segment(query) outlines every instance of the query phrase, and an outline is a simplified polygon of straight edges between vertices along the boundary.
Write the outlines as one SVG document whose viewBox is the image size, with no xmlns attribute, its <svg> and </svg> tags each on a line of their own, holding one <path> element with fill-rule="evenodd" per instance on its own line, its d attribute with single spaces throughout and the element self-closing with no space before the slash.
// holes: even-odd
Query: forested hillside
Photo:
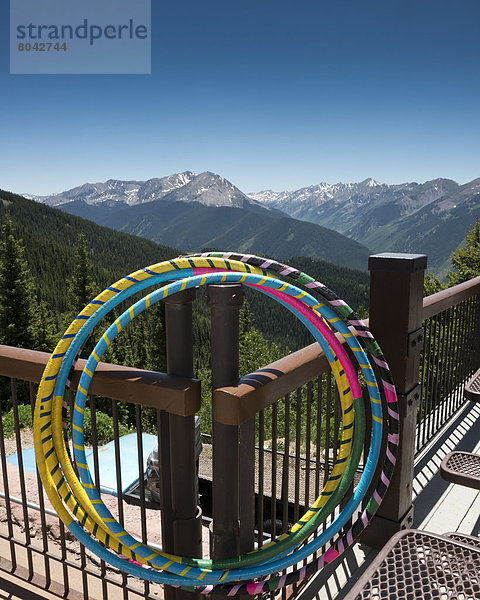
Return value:
<svg viewBox="0 0 480 600">
<path fill-rule="evenodd" d="M 91 222 L 7 192 L 0 191 L 0 226 L 2 233 L 0 244 L 0 343 L 29 348 L 52 351 L 59 337 L 71 320 L 93 296 L 121 277 L 137 269 L 179 255 L 177 250 L 140 238 L 102 227 Z M 241 312 L 240 361 L 241 375 L 253 371 L 313 341 L 301 323 L 284 308 L 257 292 L 247 289 L 247 299 Z M 164 311 L 160 302 L 130 324 L 128 328 L 120 333 L 103 360 L 126 365 L 162 371 L 166 370 Z M 368 274 L 354 271 L 325 262 L 296 257 L 290 263 L 321 280 L 344 296 L 355 307 L 367 304 Z M 202 380 L 202 395 L 207 399 L 210 393 L 210 317 L 203 290 L 199 290 L 194 305 L 194 341 L 195 375 Z M 8 380 L 0 379 L 0 402 L 3 410 L 11 410 Z M 87 356 L 107 323 L 101 323 L 84 346 L 83 356 Z M 156 422 L 153 412 L 145 411 L 144 429 L 154 431 Z M 127 429 L 134 426 L 134 416 L 126 409 L 120 420 Z M 109 403 L 100 399 L 96 408 L 110 415 Z M 203 426 L 208 430 L 211 411 L 206 409 Z M 20 401 L 28 402 L 27 390 L 22 388 L 19 393 Z M 111 436 L 110 429 L 106 428 L 104 442 Z M 104 417 L 105 423 L 111 424 L 111 417 Z M 107 322 L 120 314 L 116 311 Z"/>
<path fill-rule="evenodd" d="M 61 209 L 71 214 L 81 215 L 99 224 L 146 238 L 162 244 L 173 245 L 187 251 L 200 251 L 204 246 L 232 249 L 241 252 L 273 256 L 286 261 L 292 256 L 303 255 L 366 271 L 369 251 L 365 246 L 334 231 L 318 225 L 278 215 L 266 210 L 241 208 L 230 206 L 206 206 L 198 202 L 170 201 L 166 198 L 133 206 L 103 204 L 90 206 L 82 200 L 60 205 Z"/>
<path fill-rule="evenodd" d="M 363 314 L 368 306 L 369 290 L 369 275 L 364 272 L 337 266 L 327 262 L 303 257 L 294 257 L 287 262 L 291 265 L 324 283 L 338 295 L 359 312 Z M 314 341 L 311 335 L 299 321 L 285 308 L 279 306 L 271 300 L 266 301 L 264 296 L 252 290 L 247 290 L 247 298 L 254 317 L 255 326 L 259 327 L 269 338 L 293 350 L 298 349 Z"/>
<path fill-rule="evenodd" d="M 122 276 L 144 266 L 178 256 L 178 250 L 131 235 L 120 233 L 78 217 L 73 216 L 17 195 L 0 190 L 0 224 L 8 217 L 12 220 L 25 248 L 27 261 L 35 280 L 39 300 L 44 300 L 57 311 L 63 312 L 67 309 L 66 302 L 67 280 L 73 271 L 75 258 L 75 246 L 79 233 L 84 233 L 93 271 L 92 278 L 98 285 L 98 292 Z"/>
</svg>

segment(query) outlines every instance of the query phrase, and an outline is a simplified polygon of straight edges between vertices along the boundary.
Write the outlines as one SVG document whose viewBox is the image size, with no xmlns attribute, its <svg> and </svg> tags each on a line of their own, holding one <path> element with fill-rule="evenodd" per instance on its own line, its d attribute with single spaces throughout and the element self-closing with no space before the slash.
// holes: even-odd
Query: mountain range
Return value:
<svg viewBox="0 0 480 600">
<path fill-rule="evenodd" d="M 224 206 L 239 208 L 269 210 L 272 214 L 279 213 L 271 207 L 267 207 L 246 195 L 224 178 L 211 172 L 206 172 L 199 174 L 187 171 L 161 178 L 153 178 L 146 181 L 125 181 L 111 179 L 102 183 L 87 183 L 64 192 L 47 196 L 24 196 L 54 207 L 61 207 L 69 202 L 82 201 L 89 205 L 116 207 L 123 205 L 132 206 L 143 204 L 162 199 L 170 201 L 191 202 L 197 202 L 207 206 L 217 207 Z"/>
<path fill-rule="evenodd" d="M 450 253 L 462 243 L 465 233 L 480 213 L 480 178 L 461 186 L 453 180 L 440 178 L 420 184 L 414 182 L 395 185 L 388 185 L 369 178 L 360 183 L 348 184 L 340 183 L 335 185 L 324 183 L 288 192 L 275 192 L 269 189 L 249 196 L 268 206 L 279 209 L 296 218 L 313 222 L 333 229 L 364 244 L 374 252 L 399 252 L 426 253 L 429 258 L 429 268 L 441 275 L 448 269 Z"/>
<path fill-rule="evenodd" d="M 313 223 L 293 218 L 274 207 L 266 206 L 249 197 L 221 176 L 208 172 L 197 175 L 187 172 L 159 179 L 152 179 L 144 182 L 111 180 L 104 183 L 92 184 L 88 183 L 63 193 L 44 197 L 30 197 L 38 201 L 114 229 L 146 238 L 163 245 L 174 246 L 185 251 L 199 251 L 206 247 L 261 254 L 287 260 L 294 256 L 304 256 L 366 271 L 369 248 L 337 232 Z"/>
<path fill-rule="evenodd" d="M 62 193 L 49 196 L 29 196 L 36 200 L 116 229 L 151 239 L 160 243 L 193 250 L 209 247 L 234 249 L 238 251 L 268 254 L 283 259 L 301 255 L 362 269 L 366 269 L 366 256 L 371 252 L 400 252 L 423 253 L 429 255 L 429 268 L 441 276 L 448 270 L 450 253 L 462 243 L 464 235 L 480 211 L 480 178 L 461 186 L 453 180 L 440 178 L 420 184 L 415 182 L 391 185 L 368 179 L 358 183 L 319 184 L 291 191 L 278 192 L 270 190 L 246 194 L 224 178 L 211 172 L 197 174 L 187 171 L 166 177 L 140 181 L 109 180 L 103 183 L 85 184 Z"/>
</svg>

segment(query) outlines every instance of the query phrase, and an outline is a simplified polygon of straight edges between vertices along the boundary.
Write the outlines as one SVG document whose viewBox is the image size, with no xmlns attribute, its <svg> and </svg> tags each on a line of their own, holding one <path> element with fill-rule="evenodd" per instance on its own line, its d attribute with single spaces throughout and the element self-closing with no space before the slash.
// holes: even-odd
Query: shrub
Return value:
<svg viewBox="0 0 480 600">
<path fill-rule="evenodd" d="M 18 416 L 19 424 L 20 428 L 32 427 L 32 420 L 31 405 L 18 405 Z M 12 437 L 15 433 L 14 418 L 13 407 L 3 416 L 2 422 L 3 420 L 4 438 Z"/>
<path fill-rule="evenodd" d="M 114 430 L 112 417 L 100 411 L 96 411 L 97 444 L 102 445 L 114 439 Z M 90 409 L 86 406 L 84 414 L 84 442 L 87 446 L 92 445 L 92 422 Z M 125 435 L 132 432 L 131 431 L 128 426 L 124 425 L 123 423 L 119 423 L 119 436 Z"/>
</svg>

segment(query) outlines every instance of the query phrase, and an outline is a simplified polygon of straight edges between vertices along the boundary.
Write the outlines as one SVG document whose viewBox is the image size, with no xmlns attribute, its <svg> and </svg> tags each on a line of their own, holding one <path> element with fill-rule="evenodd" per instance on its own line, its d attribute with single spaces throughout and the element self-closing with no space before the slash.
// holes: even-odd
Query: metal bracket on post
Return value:
<svg viewBox="0 0 480 600">
<path fill-rule="evenodd" d="M 385 543 L 389 539 L 397 532 L 404 529 L 411 528 L 413 524 L 414 509 L 413 504 L 397 522 L 377 515 L 374 516 L 372 522 L 362 535 L 360 541 L 361 544 L 367 545 L 373 548 L 381 548 Z"/>
<path fill-rule="evenodd" d="M 424 339 L 424 330 L 422 326 L 416 330 L 408 334 L 408 339 L 407 356 L 410 357 L 418 353 L 423 349 Z"/>
<path fill-rule="evenodd" d="M 411 390 L 405 394 L 397 394 L 398 400 L 399 413 L 402 418 L 406 418 L 408 416 L 412 413 L 416 414 L 421 398 L 421 384 L 419 383 Z"/>
</svg>

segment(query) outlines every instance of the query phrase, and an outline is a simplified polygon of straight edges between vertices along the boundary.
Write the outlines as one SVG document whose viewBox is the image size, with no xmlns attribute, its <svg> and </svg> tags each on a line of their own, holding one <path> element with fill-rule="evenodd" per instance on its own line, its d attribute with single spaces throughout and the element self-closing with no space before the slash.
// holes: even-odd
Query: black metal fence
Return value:
<svg viewBox="0 0 480 600">
<path fill-rule="evenodd" d="M 480 366 L 480 284 L 473 282 L 473 284 L 462 284 L 463 295 L 467 297 L 456 304 L 455 287 L 437 296 L 453 304 L 436 313 L 435 305 L 432 301 L 433 297 L 427 299 L 425 310 L 427 316 L 424 322 L 424 349 L 422 354 L 421 369 L 422 397 L 418 412 L 416 448 L 419 452 L 458 410 L 465 401 L 463 395 L 463 388 L 466 382 Z"/>
<path fill-rule="evenodd" d="M 32 454 L 21 454 L 33 444 L 28 428 L 19 427 L 25 420 L 24 410 L 19 411 L 18 392 L 24 397 L 27 385 L 33 415 L 36 387 L 32 382 L 22 382 L 12 378 L 10 382 L 13 423 L 13 436 L 7 437 L 0 419 L 0 451 L 1 467 L 0 518 L 1 570 L 12 573 L 60 597 L 69 598 L 120 598 L 158 598 L 162 592 L 159 585 L 137 580 L 107 565 L 88 551 L 70 535 L 51 507 L 43 491 L 40 479 L 33 467 Z M 159 505 L 150 500 L 150 491 L 143 485 L 135 485 L 135 479 L 143 483 L 145 470 L 142 413 L 149 409 L 136 405 L 136 430 L 131 444 L 137 448 L 138 463 L 131 490 L 126 491 L 120 466 L 122 461 L 119 430 L 119 401 L 111 400 L 113 435 L 111 446 L 115 476 L 108 472 L 108 482 L 104 481 L 101 466 L 101 454 L 105 447 L 100 446 L 98 435 L 99 426 L 95 396 L 89 396 L 89 403 L 91 414 L 91 450 L 94 480 L 99 491 L 104 491 L 104 483 L 110 488 L 115 480 L 115 488 L 102 495 L 112 513 L 140 540 L 161 546 Z M 16 459 L 15 463 L 9 462 L 13 452 Z M 69 393 L 70 401 L 73 405 L 73 393 Z"/>
</svg>

